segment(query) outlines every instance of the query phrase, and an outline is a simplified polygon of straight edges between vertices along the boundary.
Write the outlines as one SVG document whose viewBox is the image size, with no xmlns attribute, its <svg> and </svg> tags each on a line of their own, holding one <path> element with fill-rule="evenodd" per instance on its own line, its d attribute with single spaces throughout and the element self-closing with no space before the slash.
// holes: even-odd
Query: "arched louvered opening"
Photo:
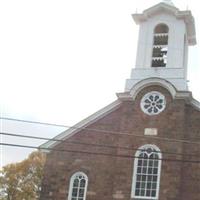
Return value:
<svg viewBox="0 0 200 200">
<path fill-rule="evenodd" d="M 168 37 L 169 29 L 167 25 L 164 24 L 160 24 L 156 26 L 154 30 L 153 50 L 152 57 L 152 67 L 166 67 L 167 63 L 168 44 Z"/>
</svg>

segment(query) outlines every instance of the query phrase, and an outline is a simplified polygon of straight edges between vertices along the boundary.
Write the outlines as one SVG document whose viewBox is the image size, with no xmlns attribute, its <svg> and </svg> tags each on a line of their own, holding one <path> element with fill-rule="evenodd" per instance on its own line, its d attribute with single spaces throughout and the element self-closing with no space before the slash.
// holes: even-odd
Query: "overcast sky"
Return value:
<svg viewBox="0 0 200 200">
<path fill-rule="evenodd" d="M 0 2 L 0 53 L 1 57 L 0 62 L 0 110 L 1 117 L 8 117 L 20 119 L 62 124 L 71 126 L 117 99 L 115 93 L 124 91 L 125 79 L 129 78 L 131 70 L 134 66 L 136 53 L 138 33 L 138 27 L 134 22 L 131 16 L 132 13 L 141 12 L 145 9 L 159 2 L 161 2 L 157 0 L 63 0 L 8 0 Z M 1 120 L 0 127 L 2 131 L 6 132 L 39 136 L 46 137 L 52 137 L 66 129 L 53 127 Z M 190 48 L 189 61 L 189 72 L 188 77 L 190 89 L 197 100 L 200 100 L 200 69 L 199 44 Z M 25 158 L 31 150 L 9 147 L 1 147 L 1 166 L 11 162 L 19 161 Z M 174 4 L 182 10 L 189 8 L 192 12 L 196 20 L 197 42 L 200 38 L 200 17 L 198 1 L 194 0 L 173 0 Z M 40 141 L 1 136 L 1 142 L 35 145 L 37 146 L 45 141 Z"/>
</svg>

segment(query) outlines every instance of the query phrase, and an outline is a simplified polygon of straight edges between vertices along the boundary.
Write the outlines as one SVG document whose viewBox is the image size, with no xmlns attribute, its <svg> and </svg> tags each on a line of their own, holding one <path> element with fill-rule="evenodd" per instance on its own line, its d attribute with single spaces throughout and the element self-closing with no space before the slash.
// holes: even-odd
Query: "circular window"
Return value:
<svg viewBox="0 0 200 200">
<path fill-rule="evenodd" d="M 156 115 L 163 111 L 165 109 L 166 103 L 165 96 L 160 93 L 156 91 L 151 91 L 153 92 L 150 92 L 143 96 L 143 99 L 142 97 L 140 105 L 143 112 L 149 115 Z"/>
</svg>

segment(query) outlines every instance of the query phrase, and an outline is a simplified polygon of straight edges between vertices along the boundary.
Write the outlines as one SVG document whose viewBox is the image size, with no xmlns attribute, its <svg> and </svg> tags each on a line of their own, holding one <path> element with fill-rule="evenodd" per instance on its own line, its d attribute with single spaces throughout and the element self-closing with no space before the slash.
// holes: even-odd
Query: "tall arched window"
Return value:
<svg viewBox="0 0 200 200">
<path fill-rule="evenodd" d="M 168 37 L 169 29 L 167 25 L 163 24 L 160 24 L 156 26 L 154 30 L 153 46 L 152 61 L 152 67 L 166 67 L 167 63 L 167 59 L 168 45 Z"/>
<path fill-rule="evenodd" d="M 131 196 L 136 198 L 147 199 L 158 199 L 159 191 L 160 176 L 161 168 L 161 159 L 162 157 L 159 148 L 154 145 L 145 145 L 141 147 L 140 147 L 138 151 L 136 152 L 135 156 L 133 177 L 132 188 L 132 192 Z"/>
<path fill-rule="evenodd" d="M 68 200 L 85 200 L 86 198 L 87 187 L 88 183 L 88 179 L 87 175 L 82 172 L 78 172 L 76 173 L 71 177 L 70 182 L 68 198 Z"/>
</svg>

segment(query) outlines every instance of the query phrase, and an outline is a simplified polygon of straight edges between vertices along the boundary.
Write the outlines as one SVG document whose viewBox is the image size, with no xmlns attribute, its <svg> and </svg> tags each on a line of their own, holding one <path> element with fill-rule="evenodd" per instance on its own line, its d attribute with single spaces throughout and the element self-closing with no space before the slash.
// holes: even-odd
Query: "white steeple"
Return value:
<svg viewBox="0 0 200 200">
<path fill-rule="evenodd" d="M 140 29 L 139 34 L 137 52 L 136 63 L 135 68 L 132 69 L 131 76 L 126 82 L 126 86 L 125 91 L 129 91 L 140 81 L 152 78 L 161 79 L 171 83 L 177 91 L 188 91 L 187 82 L 187 74 L 188 46 L 196 44 L 196 40 L 194 19 L 190 11 L 181 11 L 177 8 L 174 5 L 170 0 L 162 0 L 164 1 L 150 8 L 146 9 L 143 13 L 139 14 L 137 13 L 132 15 L 135 22 L 140 25 Z"/>
</svg>

